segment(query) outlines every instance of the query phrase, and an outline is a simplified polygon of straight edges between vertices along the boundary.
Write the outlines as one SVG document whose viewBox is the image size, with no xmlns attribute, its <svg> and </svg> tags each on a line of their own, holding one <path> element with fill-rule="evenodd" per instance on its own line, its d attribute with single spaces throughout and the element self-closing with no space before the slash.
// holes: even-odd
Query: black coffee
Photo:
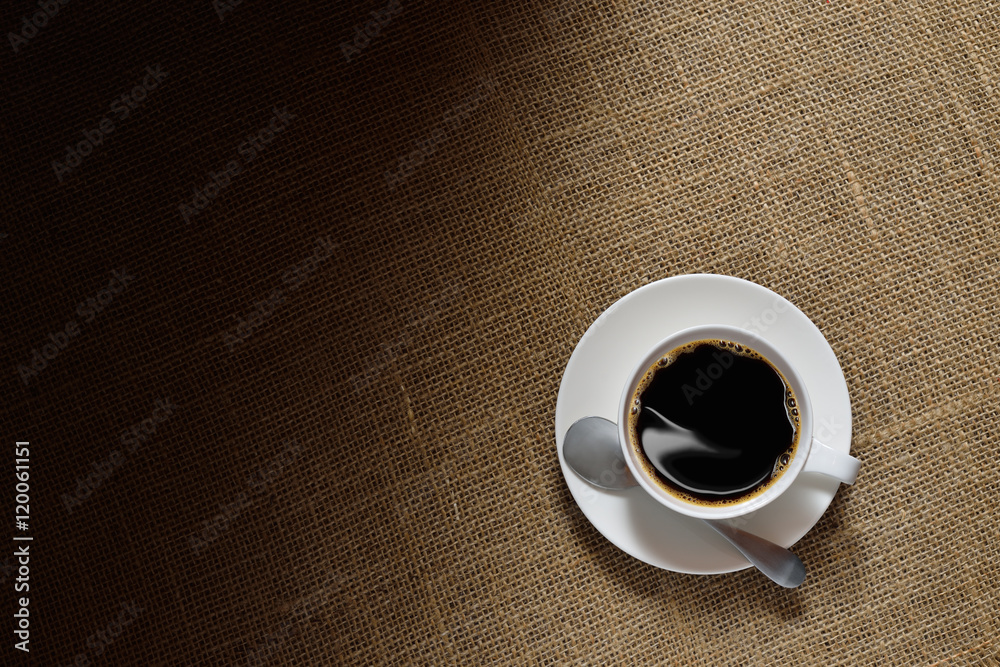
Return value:
<svg viewBox="0 0 1000 667">
<path fill-rule="evenodd" d="M 670 492 L 698 505 L 729 504 L 763 492 L 781 475 L 794 453 L 798 440 L 799 413 L 796 398 L 781 373 L 762 355 L 742 344 L 721 340 L 702 340 L 684 345 L 664 356 L 646 372 L 634 394 L 629 422 L 632 444 L 645 470 Z"/>
</svg>

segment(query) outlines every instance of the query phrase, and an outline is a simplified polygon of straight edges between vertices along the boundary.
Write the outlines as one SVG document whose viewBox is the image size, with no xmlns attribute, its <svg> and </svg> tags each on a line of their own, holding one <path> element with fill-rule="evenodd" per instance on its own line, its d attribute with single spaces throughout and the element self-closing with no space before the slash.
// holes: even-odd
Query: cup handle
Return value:
<svg viewBox="0 0 1000 667">
<path fill-rule="evenodd" d="M 811 445 L 811 450 L 801 472 L 814 472 L 833 477 L 844 483 L 851 485 L 855 482 L 861 462 L 853 456 L 833 449 L 814 438 Z"/>
</svg>

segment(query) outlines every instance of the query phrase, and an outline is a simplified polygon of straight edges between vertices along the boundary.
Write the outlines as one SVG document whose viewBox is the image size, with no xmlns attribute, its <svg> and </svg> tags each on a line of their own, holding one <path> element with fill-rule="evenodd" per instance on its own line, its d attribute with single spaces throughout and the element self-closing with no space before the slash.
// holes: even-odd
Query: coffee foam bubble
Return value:
<svg viewBox="0 0 1000 667">
<path fill-rule="evenodd" d="M 632 395 L 633 400 L 628 417 L 629 444 L 646 478 L 673 497 L 698 506 L 711 507 L 724 507 L 743 503 L 764 493 L 774 485 L 788 467 L 795 455 L 800 440 L 801 418 L 797 400 L 785 376 L 773 363 L 760 353 L 741 343 L 720 339 L 703 339 L 684 344 L 663 355 L 646 370 Z M 663 482 L 654 466 L 642 449 L 637 429 L 642 406 L 640 397 L 659 370 L 665 368 L 676 361 L 682 355 L 703 345 L 710 345 L 735 355 L 759 360 L 768 364 L 777 374 L 786 388 L 785 408 L 794 430 L 792 445 L 776 459 L 771 478 L 756 489 L 733 498 L 709 499 L 698 497 Z"/>
</svg>

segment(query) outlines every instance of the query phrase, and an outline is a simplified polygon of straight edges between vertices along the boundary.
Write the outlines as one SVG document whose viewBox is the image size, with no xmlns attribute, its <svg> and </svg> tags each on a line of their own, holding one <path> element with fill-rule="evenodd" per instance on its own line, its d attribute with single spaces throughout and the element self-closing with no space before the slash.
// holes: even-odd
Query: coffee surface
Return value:
<svg viewBox="0 0 1000 667">
<path fill-rule="evenodd" d="M 776 481 L 794 454 L 798 439 L 799 412 L 796 398 L 779 371 L 763 356 L 745 346 L 729 341 L 702 339 L 673 350 L 648 369 L 635 392 L 629 420 L 632 442 L 646 470 L 669 492 L 693 503 L 710 505 L 729 504 L 759 494 Z"/>
</svg>

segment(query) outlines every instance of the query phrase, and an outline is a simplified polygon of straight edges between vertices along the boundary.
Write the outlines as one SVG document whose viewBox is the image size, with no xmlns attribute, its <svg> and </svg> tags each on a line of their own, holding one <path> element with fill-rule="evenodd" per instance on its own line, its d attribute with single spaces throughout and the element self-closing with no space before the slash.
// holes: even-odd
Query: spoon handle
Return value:
<svg viewBox="0 0 1000 667">
<path fill-rule="evenodd" d="M 774 582 L 786 588 L 795 588 L 803 582 L 805 577 L 805 567 L 801 560 L 791 551 L 757 536 L 719 521 L 706 520 L 707 524 L 730 543 L 745 556 L 747 560 Z"/>
</svg>

